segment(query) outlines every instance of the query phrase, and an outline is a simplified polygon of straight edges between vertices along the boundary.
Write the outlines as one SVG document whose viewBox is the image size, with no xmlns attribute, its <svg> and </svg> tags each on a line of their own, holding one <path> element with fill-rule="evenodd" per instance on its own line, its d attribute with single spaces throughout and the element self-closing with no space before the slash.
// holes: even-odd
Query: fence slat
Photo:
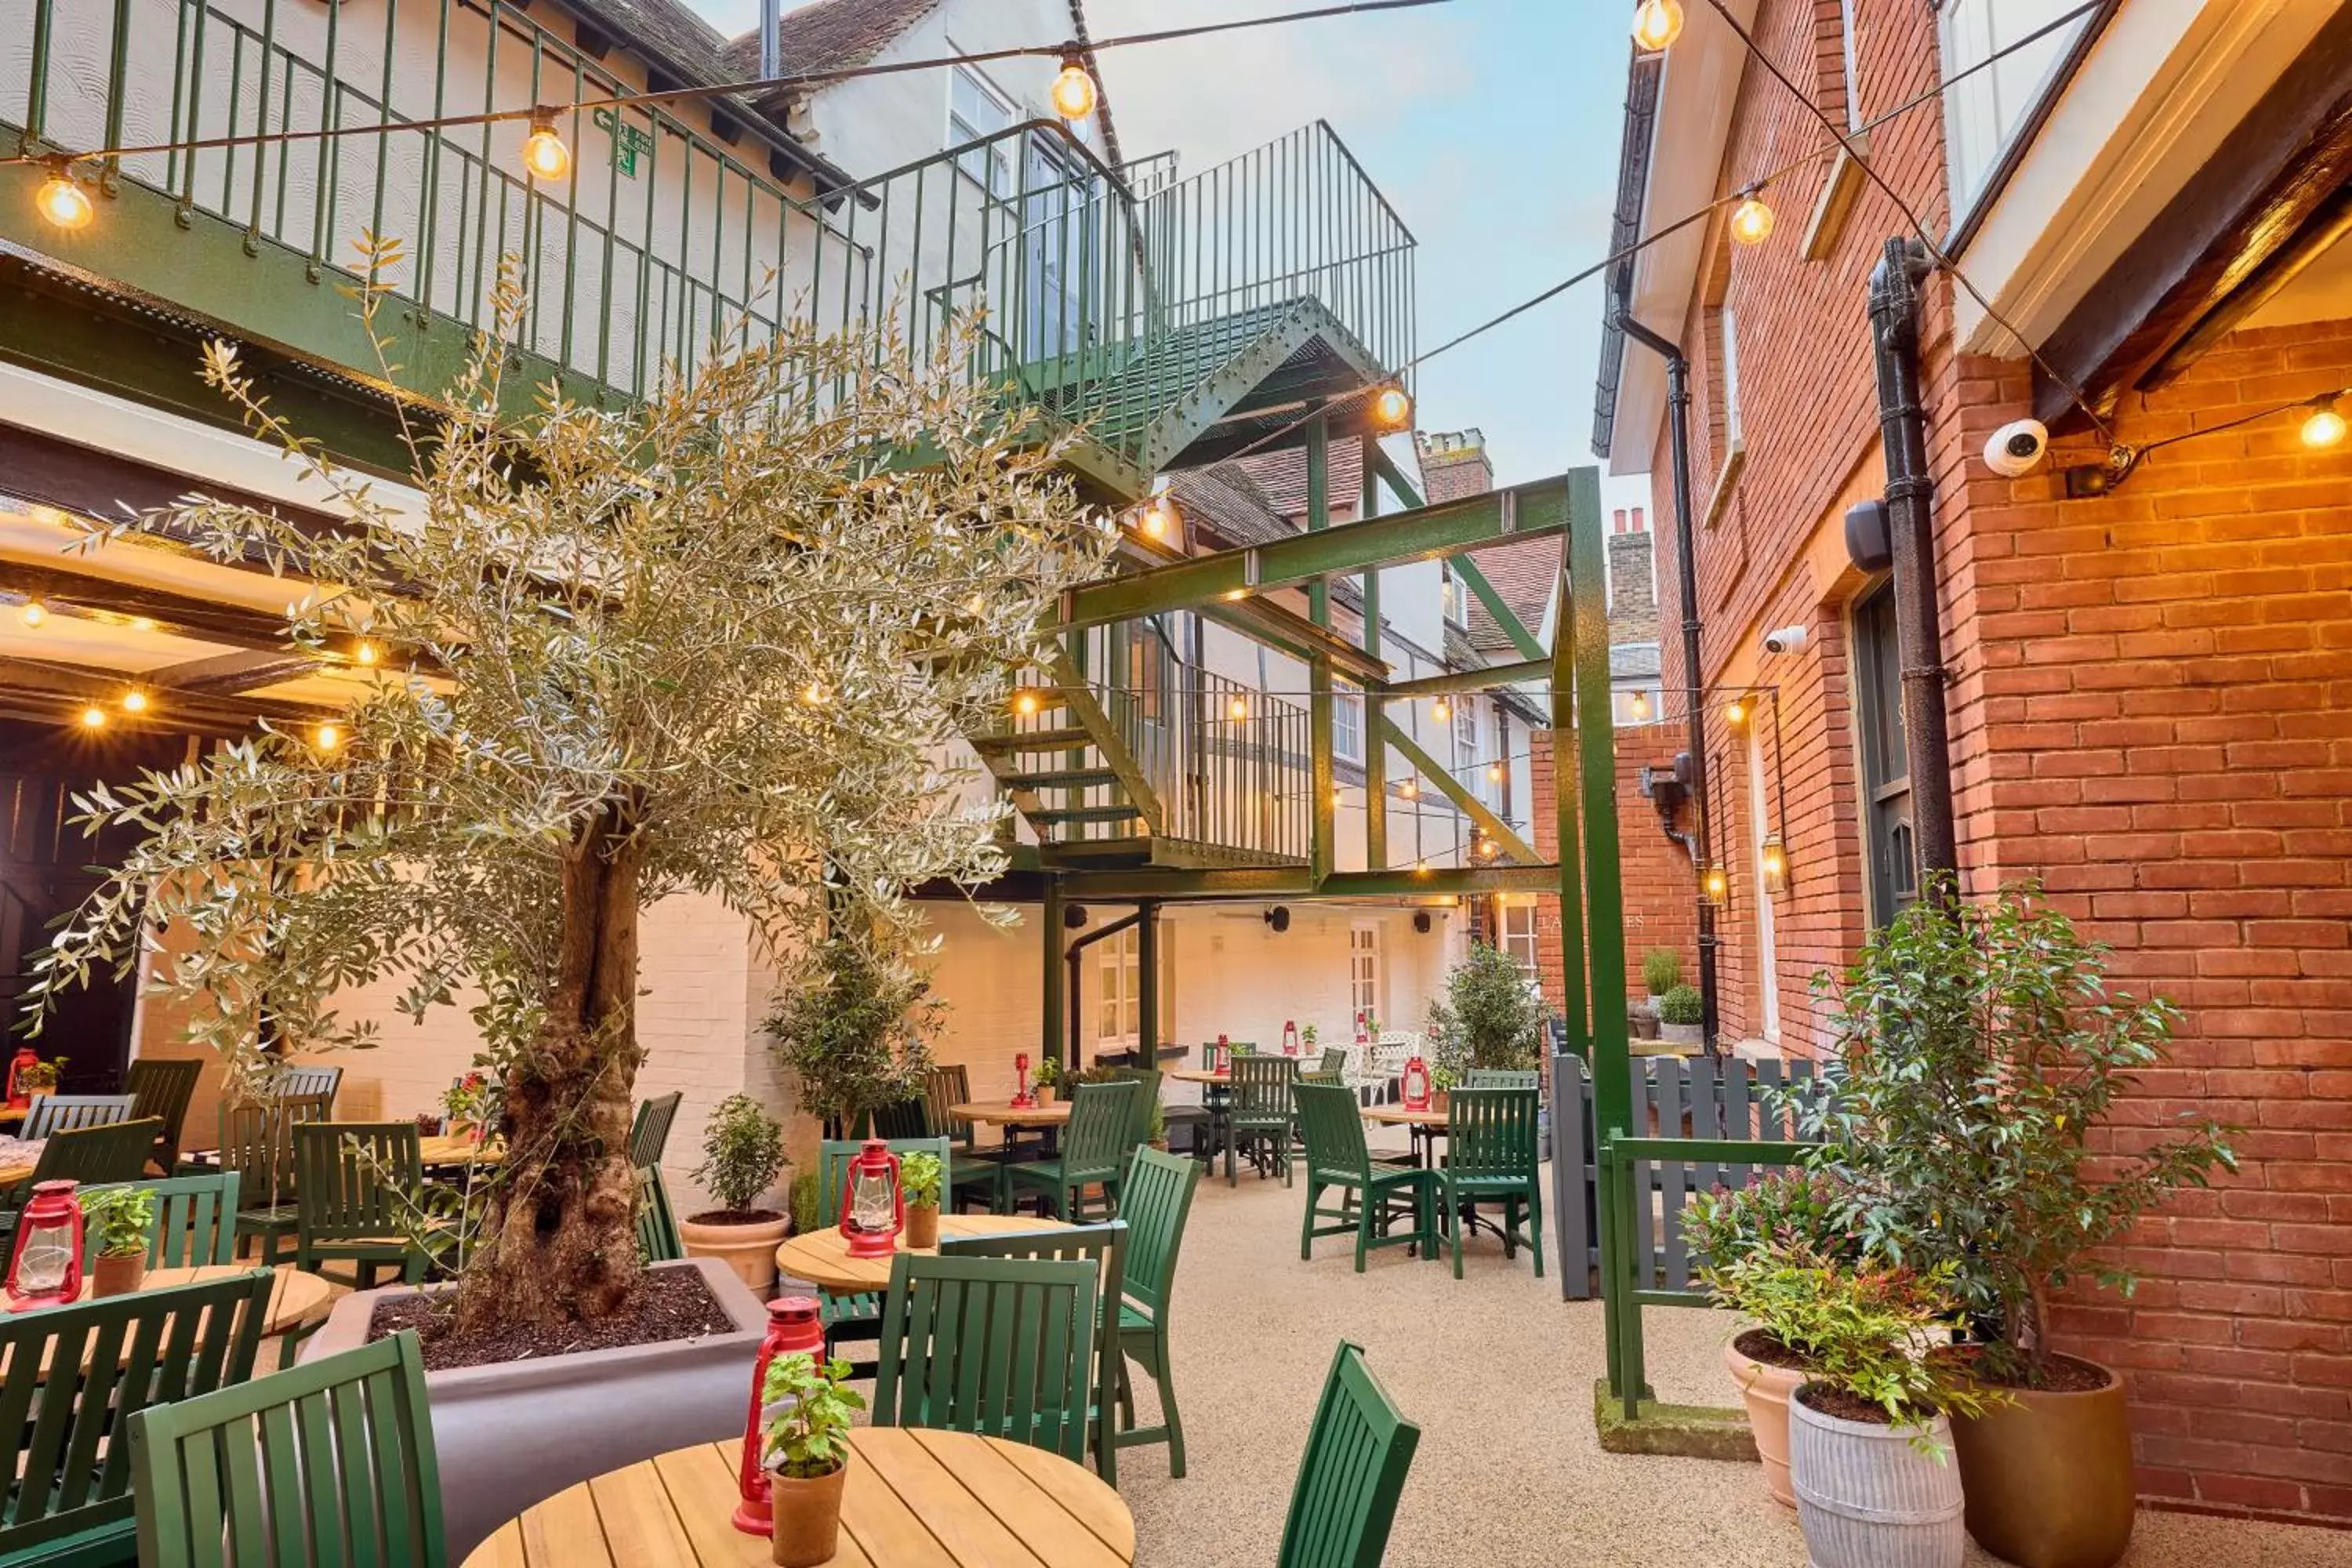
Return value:
<svg viewBox="0 0 2352 1568">
<path fill-rule="evenodd" d="M 1681 1227 L 1681 1215 L 1690 1185 L 1691 1169 L 1685 1161 L 1663 1162 L 1659 1166 L 1663 1233 L 1662 1240 L 1664 1285 L 1669 1289 L 1685 1289 L 1689 1281 L 1688 1250 Z M 1683 1074 L 1678 1070 L 1662 1070 L 1654 1076 L 1661 1108 L 1660 1131 L 1664 1136 L 1678 1136 L 1685 1116 Z M 1678 1069 L 1681 1064 L 1669 1062 L 1666 1066 Z"/>
</svg>

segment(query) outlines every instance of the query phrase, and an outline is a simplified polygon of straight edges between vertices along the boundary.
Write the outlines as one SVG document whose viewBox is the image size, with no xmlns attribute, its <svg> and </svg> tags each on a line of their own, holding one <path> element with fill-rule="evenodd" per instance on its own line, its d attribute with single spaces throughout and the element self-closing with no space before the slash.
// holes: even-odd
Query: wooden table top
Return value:
<svg viewBox="0 0 2352 1568">
<path fill-rule="evenodd" d="M 893 1258 L 850 1258 L 837 1223 L 787 1238 L 776 1250 L 777 1265 L 784 1274 L 809 1281 L 830 1293 L 839 1295 L 877 1293 L 887 1289 Z M 941 1213 L 940 1219 L 940 1236 L 956 1237 L 1069 1228 L 1063 1221 L 1030 1215 L 1008 1215 Z M 933 1257 L 937 1248 L 908 1248 L 901 1240 L 900 1251 Z"/>
<path fill-rule="evenodd" d="M 1399 1102 L 1363 1106 L 1360 1112 L 1365 1119 L 1390 1125 L 1405 1125 L 1440 1130 L 1445 1129 L 1449 1125 L 1450 1114 L 1448 1110 L 1435 1108 L 1412 1110 Z"/>
<path fill-rule="evenodd" d="M 20 1122 L 29 1116 L 29 1108 L 20 1108 L 0 1105 L 0 1124 Z"/>
<path fill-rule="evenodd" d="M 1170 1069 L 1164 1075 L 1168 1079 L 1199 1084 L 1223 1085 L 1231 1082 L 1229 1073 L 1223 1070 L 1213 1071 L 1198 1068 Z"/>
<path fill-rule="evenodd" d="M 468 1135 L 451 1135 L 445 1134 L 419 1138 L 420 1163 L 426 1167 L 476 1163 L 498 1163 L 504 1159 L 505 1150 L 502 1144 L 495 1142 L 477 1142 Z"/>
<path fill-rule="evenodd" d="M 289 1263 L 275 1267 L 275 1281 L 263 1328 L 265 1339 L 323 1320 L 331 1308 L 332 1292 L 325 1278 L 300 1271 Z M 138 1293 L 146 1293 L 178 1286 L 233 1278 L 250 1272 L 257 1264 L 240 1264 L 150 1268 L 143 1276 Z M 78 1303 L 89 1300 L 93 1282 L 86 1272 Z M 6 1370 L 4 1357 L 0 1359 L 0 1374 Z M 35 1316 L 52 1308 L 32 1309 Z"/>
<path fill-rule="evenodd" d="M 1067 1124 L 1071 1110 L 1070 1101 L 1058 1099 L 1050 1104 L 1016 1108 L 1007 1100 L 958 1103 L 950 1107 L 950 1115 L 957 1120 L 1003 1126 L 1035 1127 L 1056 1127 Z"/>
<path fill-rule="evenodd" d="M 1044 1450 L 992 1437 L 926 1429 L 862 1426 L 850 1433 L 854 1456 L 845 1485 L 837 1568 L 964 1568 L 1018 1563 L 1047 1568 L 1124 1568 L 1135 1560 L 1132 1514 L 1115 1490 L 1089 1471 Z M 734 1530 L 730 1517 L 738 1500 L 739 1439 L 676 1450 L 570 1488 L 507 1524 L 467 1558 L 466 1568 L 765 1568 L 772 1559 L 769 1542 Z"/>
<path fill-rule="evenodd" d="M 10 1152 L 0 1163 L 0 1188 L 11 1186 L 29 1179 L 37 1170 L 38 1155 L 45 1141 L 27 1142 L 9 1137 L 5 1141 Z"/>
</svg>

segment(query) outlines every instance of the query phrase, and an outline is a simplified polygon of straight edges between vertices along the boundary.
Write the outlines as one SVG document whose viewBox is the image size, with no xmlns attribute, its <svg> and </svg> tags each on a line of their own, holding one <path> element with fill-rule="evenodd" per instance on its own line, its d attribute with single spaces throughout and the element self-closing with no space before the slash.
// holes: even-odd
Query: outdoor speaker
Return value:
<svg viewBox="0 0 2352 1568">
<path fill-rule="evenodd" d="M 1066 928 L 1079 929 L 1087 925 L 1090 915 L 1083 904 L 1071 903 L 1065 906 L 1064 918 Z"/>
<path fill-rule="evenodd" d="M 1432 930 L 1433 921 L 1430 912 L 1426 910 L 1417 910 L 1413 917 L 1413 926 L 1416 933 L 1426 934 Z"/>
<path fill-rule="evenodd" d="M 1291 914 L 1286 906 L 1276 906 L 1263 911 L 1263 918 L 1276 933 L 1287 932 L 1291 923 Z"/>
<path fill-rule="evenodd" d="M 1844 516 L 1845 541 L 1852 564 L 1863 572 L 1874 573 L 1888 569 L 1893 560 L 1889 512 L 1883 500 L 1871 499 L 1850 507 Z"/>
</svg>

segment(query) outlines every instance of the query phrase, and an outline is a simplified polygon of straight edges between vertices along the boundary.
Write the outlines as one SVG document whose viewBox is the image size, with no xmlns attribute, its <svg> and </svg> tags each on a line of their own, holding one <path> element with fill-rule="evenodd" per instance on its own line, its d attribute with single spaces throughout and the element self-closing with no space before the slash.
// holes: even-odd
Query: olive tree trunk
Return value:
<svg viewBox="0 0 2352 1568">
<path fill-rule="evenodd" d="M 637 1189 L 628 1156 L 634 1079 L 639 1058 L 633 1027 L 638 955 L 638 850 L 618 815 L 608 810 L 574 847 L 562 873 L 558 972 L 538 1040 L 509 1069 L 504 1093 L 509 1156 L 484 1223 L 478 1261 L 463 1277 L 458 1294 L 458 1332 L 470 1337 L 516 1323 L 551 1325 L 606 1319 L 631 1304 L 642 1274 L 635 1227 Z"/>
</svg>

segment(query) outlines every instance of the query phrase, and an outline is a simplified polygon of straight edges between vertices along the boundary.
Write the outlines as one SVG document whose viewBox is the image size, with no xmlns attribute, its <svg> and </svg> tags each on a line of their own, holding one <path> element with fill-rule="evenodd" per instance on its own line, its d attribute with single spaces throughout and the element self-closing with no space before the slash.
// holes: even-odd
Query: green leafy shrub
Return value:
<svg viewBox="0 0 2352 1568">
<path fill-rule="evenodd" d="M 832 1474 L 847 1462 L 853 1413 L 866 1407 L 865 1396 L 845 1385 L 853 1369 L 847 1361 L 819 1362 L 813 1354 L 803 1352 L 777 1356 L 770 1364 L 761 1392 L 764 1429 L 763 1461 L 771 1470 L 791 1479 L 815 1479 Z"/>
<path fill-rule="evenodd" d="M 819 1183 L 814 1172 L 803 1172 L 794 1177 L 790 1186 L 789 1200 L 793 1230 L 797 1234 L 808 1234 L 818 1228 L 818 1217 Z"/>
<path fill-rule="evenodd" d="M 761 1194 L 772 1186 L 787 1163 L 780 1124 L 751 1096 L 737 1093 L 721 1101 L 706 1121 L 703 1146 L 705 1160 L 693 1173 L 694 1179 L 712 1194 L 725 1212 L 770 1215 L 772 1211 L 753 1208 Z"/>
<path fill-rule="evenodd" d="M 1544 1005 L 1529 985 L 1525 973 L 1508 955 L 1485 942 L 1473 942 L 1467 957 L 1449 973 L 1446 997 L 1432 1003 L 1429 1015 L 1433 1075 L 1442 1051 L 1456 1072 L 1467 1068 L 1523 1069 L 1536 1066 L 1545 1022 Z"/>
<path fill-rule="evenodd" d="M 1045 1055 L 1036 1062 L 1033 1075 L 1033 1083 L 1035 1088 L 1057 1088 L 1062 1084 L 1065 1075 L 1063 1067 L 1058 1058 L 1051 1055 Z"/>
<path fill-rule="evenodd" d="M 936 1207 L 940 1206 L 942 1173 L 941 1162 L 936 1155 L 915 1151 L 903 1156 L 900 1163 L 900 1184 L 905 1204 L 909 1207 Z"/>
<path fill-rule="evenodd" d="M 1646 992 L 1653 997 L 1662 996 L 1683 984 L 1684 970 L 1680 953 L 1673 948 L 1658 947 L 1645 952 L 1643 959 L 1643 973 Z"/>
<path fill-rule="evenodd" d="M 1704 1001 L 1701 992 L 1696 987 L 1686 984 L 1677 984 L 1664 994 L 1659 1002 L 1658 1017 L 1662 1023 L 1680 1026 L 1701 1024 L 1704 1018 Z"/>
<path fill-rule="evenodd" d="M 843 937 L 830 937 L 819 945 L 807 984 L 787 995 L 766 1022 L 778 1061 L 798 1077 L 800 1107 L 842 1136 L 853 1135 L 876 1109 L 921 1095 L 931 1059 L 922 1037 L 937 1026 L 941 1011 L 923 976 L 912 971 L 898 971 L 878 962 L 866 944 Z"/>
<path fill-rule="evenodd" d="M 100 1255 L 109 1257 L 143 1256 L 149 1248 L 151 1229 L 154 1222 L 156 1194 L 152 1188 L 142 1185 L 106 1186 L 76 1194 L 88 1225 L 96 1234 Z"/>
<path fill-rule="evenodd" d="M 1854 1262 L 1862 1254 L 1843 1218 L 1842 1185 L 1831 1173 L 1792 1168 L 1769 1172 L 1750 1185 L 1735 1188 L 1719 1187 L 1694 1198 L 1685 1209 L 1682 1223 L 1695 1268 L 1703 1279 L 1753 1252 L 1765 1249 L 1802 1250 L 1836 1262 Z"/>
</svg>

